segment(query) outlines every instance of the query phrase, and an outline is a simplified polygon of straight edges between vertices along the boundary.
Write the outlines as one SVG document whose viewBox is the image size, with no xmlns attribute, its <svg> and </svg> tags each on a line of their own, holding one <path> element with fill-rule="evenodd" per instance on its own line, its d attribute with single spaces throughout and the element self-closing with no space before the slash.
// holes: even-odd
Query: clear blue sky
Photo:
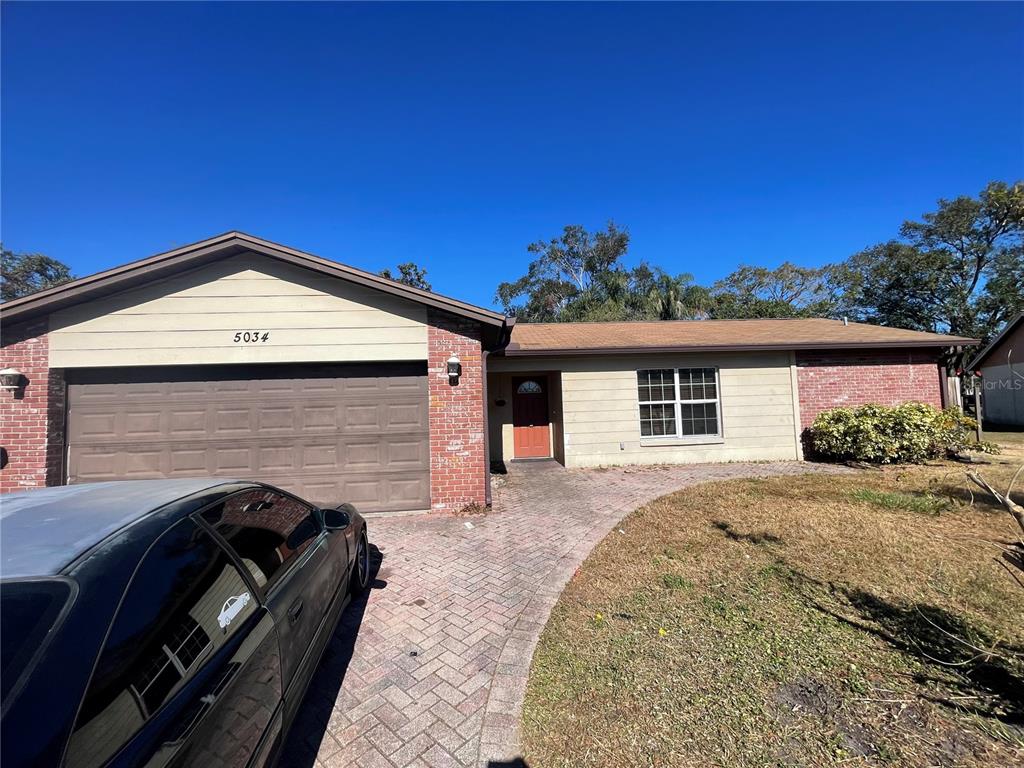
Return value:
<svg viewBox="0 0 1024 768">
<path fill-rule="evenodd" d="M 894 235 L 901 221 L 930 209 L 938 197 L 977 193 L 988 180 L 1024 177 L 1024 4 L 557 5 L 119 4 L 4 3 L 2 10 L 2 235 L 6 248 L 47 252 L 83 275 L 233 228 L 374 271 L 410 259 L 426 267 L 437 291 L 487 305 L 498 281 L 520 276 L 529 260 L 526 244 L 557 235 L 568 222 L 599 228 L 610 217 L 632 231 L 631 257 L 713 282 L 743 263 L 824 264 Z"/>
</svg>

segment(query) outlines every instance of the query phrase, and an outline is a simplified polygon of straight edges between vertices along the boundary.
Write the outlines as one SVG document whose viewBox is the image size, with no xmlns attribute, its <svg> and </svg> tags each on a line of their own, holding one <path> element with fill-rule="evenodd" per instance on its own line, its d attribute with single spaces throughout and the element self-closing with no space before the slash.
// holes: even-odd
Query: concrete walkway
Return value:
<svg viewBox="0 0 1024 768">
<path fill-rule="evenodd" d="M 281 765 L 301 767 L 382 766 L 388 768 L 466 766 L 514 766 L 519 753 L 518 723 L 531 657 L 544 625 L 565 584 L 592 549 L 625 515 L 647 502 L 676 489 L 708 481 L 837 471 L 826 466 L 800 463 L 732 464 L 568 471 L 552 461 L 513 464 L 504 486 L 495 492 L 493 512 L 482 518 L 426 515 L 370 519 L 370 542 L 378 548 L 379 573 L 368 597 L 349 607 L 328 649 L 284 751 Z"/>
</svg>

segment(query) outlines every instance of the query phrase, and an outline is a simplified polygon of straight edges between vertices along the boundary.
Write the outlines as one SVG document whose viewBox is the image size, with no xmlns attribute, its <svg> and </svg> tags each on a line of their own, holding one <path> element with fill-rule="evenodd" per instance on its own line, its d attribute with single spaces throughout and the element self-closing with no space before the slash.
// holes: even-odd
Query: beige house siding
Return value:
<svg viewBox="0 0 1024 768">
<path fill-rule="evenodd" d="M 565 465 L 571 467 L 623 464 L 693 463 L 722 461 L 796 459 L 800 456 L 796 425 L 798 420 L 790 356 L 788 352 L 614 356 L 552 359 L 492 358 L 489 411 L 493 458 L 513 459 L 511 374 L 517 372 L 548 372 L 560 386 Z M 688 367 L 716 367 L 719 371 L 722 437 L 661 445 L 640 436 L 636 370 L 646 368 L 683 368 Z M 552 407 L 552 421 L 559 419 L 558 409 Z M 504 406 L 496 406 L 498 398 L 506 401 Z"/>
<path fill-rule="evenodd" d="M 49 363 L 53 368 L 194 364 L 426 360 L 427 356 L 426 308 L 409 301 L 254 254 L 242 254 L 144 287 L 54 313 L 50 319 Z M 234 334 L 250 331 L 267 341 L 234 342 Z"/>
</svg>

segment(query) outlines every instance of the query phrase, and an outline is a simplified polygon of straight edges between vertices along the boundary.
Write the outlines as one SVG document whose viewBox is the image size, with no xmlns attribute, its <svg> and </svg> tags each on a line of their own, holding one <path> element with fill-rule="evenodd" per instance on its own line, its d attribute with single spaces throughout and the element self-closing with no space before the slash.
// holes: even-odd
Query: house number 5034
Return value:
<svg viewBox="0 0 1024 768">
<path fill-rule="evenodd" d="M 235 332 L 233 339 L 234 343 L 266 343 L 269 339 L 269 331 L 264 331 L 254 330 L 252 331 L 241 331 Z"/>
</svg>

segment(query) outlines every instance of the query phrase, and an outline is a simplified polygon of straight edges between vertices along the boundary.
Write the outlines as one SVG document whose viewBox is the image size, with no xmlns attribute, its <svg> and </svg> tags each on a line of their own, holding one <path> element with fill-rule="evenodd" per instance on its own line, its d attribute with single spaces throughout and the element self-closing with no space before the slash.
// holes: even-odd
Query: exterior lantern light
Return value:
<svg viewBox="0 0 1024 768">
<path fill-rule="evenodd" d="M 453 386 L 457 384 L 461 373 L 461 363 L 458 357 L 453 354 L 447 361 L 447 373 L 449 380 L 449 384 Z"/>
<path fill-rule="evenodd" d="M 19 389 L 23 386 L 24 378 L 22 372 L 17 369 L 12 367 L 8 367 L 0 370 L 0 389 L 13 392 Z"/>
</svg>

